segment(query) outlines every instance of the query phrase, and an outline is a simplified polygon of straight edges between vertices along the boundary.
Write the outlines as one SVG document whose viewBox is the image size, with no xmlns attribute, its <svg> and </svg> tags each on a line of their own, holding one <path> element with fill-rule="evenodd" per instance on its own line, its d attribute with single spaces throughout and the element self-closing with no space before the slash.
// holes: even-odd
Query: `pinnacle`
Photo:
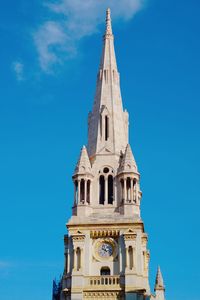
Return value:
<svg viewBox="0 0 200 300">
<path fill-rule="evenodd" d="M 159 265 L 158 268 L 156 278 L 154 290 L 165 290 L 164 283 L 161 271 Z"/>
<path fill-rule="evenodd" d="M 91 173 L 91 166 L 87 150 L 84 144 L 83 147 L 82 147 L 79 159 L 75 169 L 74 175 L 80 174 Z"/>
<path fill-rule="evenodd" d="M 119 173 L 124 172 L 129 172 L 133 173 L 138 172 L 136 163 L 132 152 L 130 144 L 127 144 L 124 155 L 123 156 L 120 165 L 119 169 Z"/>
</svg>

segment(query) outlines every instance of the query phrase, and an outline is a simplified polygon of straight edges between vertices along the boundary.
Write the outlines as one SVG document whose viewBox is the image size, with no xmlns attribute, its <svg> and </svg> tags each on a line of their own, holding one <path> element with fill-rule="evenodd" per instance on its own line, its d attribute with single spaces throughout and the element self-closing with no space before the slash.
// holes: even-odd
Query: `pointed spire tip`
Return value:
<svg viewBox="0 0 200 300">
<path fill-rule="evenodd" d="M 110 8 L 107 8 L 106 13 L 106 33 L 107 37 L 109 35 L 111 36 L 112 35 L 112 31 L 111 18 L 111 12 Z"/>
<path fill-rule="evenodd" d="M 106 14 L 109 18 L 111 11 L 109 7 L 108 7 L 106 11 Z"/>
</svg>

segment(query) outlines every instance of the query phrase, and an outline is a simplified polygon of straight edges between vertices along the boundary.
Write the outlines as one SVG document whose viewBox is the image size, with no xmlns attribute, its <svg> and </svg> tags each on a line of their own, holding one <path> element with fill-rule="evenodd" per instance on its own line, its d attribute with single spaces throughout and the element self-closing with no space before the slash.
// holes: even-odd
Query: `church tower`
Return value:
<svg viewBox="0 0 200 300">
<path fill-rule="evenodd" d="M 149 284 L 149 259 L 150 255 L 147 246 L 148 239 L 140 213 L 140 205 L 142 194 L 140 187 L 140 174 L 129 143 L 129 129 L 128 112 L 123 109 L 120 87 L 120 78 L 117 66 L 111 22 L 110 10 L 108 9 L 106 15 L 106 28 L 103 40 L 103 49 L 97 78 L 96 91 L 93 107 L 88 118 L 88 140 L 87 147 L 83 146 L 73 175 L 74 191 L 74 200 L 71 217 L 67 224 L 68 234 L 64 236 L 65 252 L 65 265 L 61 283 L 60 293 L 58 299 L 62 300 L 101 299 L 121 299 L 145 300 L 150 299 L 165 300 L 163 279 L 159 268 L 156 280 L 155 295 L 151 294 Z"/>
</svg>

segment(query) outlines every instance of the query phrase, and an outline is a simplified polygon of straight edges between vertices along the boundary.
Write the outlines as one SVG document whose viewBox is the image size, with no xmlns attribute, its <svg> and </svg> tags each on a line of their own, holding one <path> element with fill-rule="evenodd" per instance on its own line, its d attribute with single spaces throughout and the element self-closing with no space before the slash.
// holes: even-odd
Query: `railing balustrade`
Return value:
<svg viewBox="0 0 200 300">
<path fill-rule="evenodd" d="M 88 277 L 88 285 L 91 286 L 98 286 L 113 285 L 115 286 L 120 284 L 120 280 L 119 276 L 113 276 L 107 275 L 109 276 L 92 276 Z"/>
</svg>

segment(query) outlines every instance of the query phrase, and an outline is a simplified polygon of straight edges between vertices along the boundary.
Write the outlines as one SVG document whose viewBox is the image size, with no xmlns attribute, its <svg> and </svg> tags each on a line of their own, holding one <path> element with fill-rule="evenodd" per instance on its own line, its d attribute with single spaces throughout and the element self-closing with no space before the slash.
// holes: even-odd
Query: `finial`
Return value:
<svg viewBox="0 0 200 300">
<path fill-rule="evenodd" d="M 112 31 L 111 20 L 111 13 L 110 8 L 107 8 L 106 13 L 106 35 L 112 35 Z"/>
</svg>

